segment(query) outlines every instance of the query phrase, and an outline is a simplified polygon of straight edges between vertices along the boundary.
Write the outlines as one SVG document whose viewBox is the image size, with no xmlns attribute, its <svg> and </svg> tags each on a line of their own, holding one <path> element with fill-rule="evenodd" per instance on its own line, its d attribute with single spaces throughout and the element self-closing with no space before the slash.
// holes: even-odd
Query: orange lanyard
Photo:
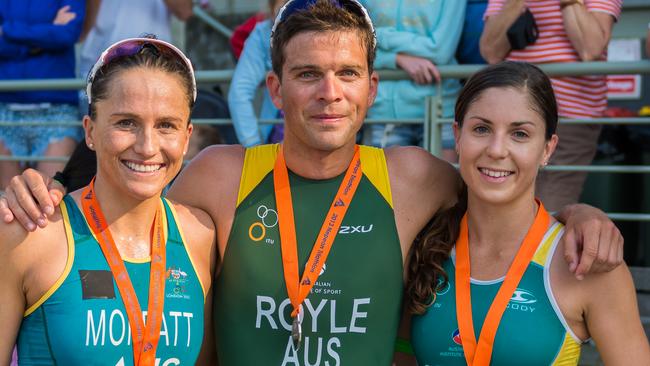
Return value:
<svg viewBox="0 0 650 366">
<path fill-rule="evenodd" d="M 283 149 L 281 145 L 274 167 L 274 189 L 278 214 L 284 277 L 288 295 L 293 308 L 291 316 L 295 319 L 291 330 L 295 348 L 299 348 L 302 334 L 298 315 L 300 306 L 309 293 L 316 281 L 330 251 L 341 224 L 361 179 L 361 164 L 358 145 L 355 145 L 354 157 L 348 167 L 342 182 L 326 216 L 307 262 L 301 279 L 299 279 L 299 271 L 296 232 L 288 172 L 283 154 Z"/>
<path fill-rule="evenodd" d="M 84 215 L 97 239 L 112 272 L 126 309 L 129 322 L 133 335 L 133 342 L 134 364 L 138 366 L 153 366 L 155 362 L 155 357 L 161 329 L 164 301 L 166 251 L 162 221 L 162 211 L 159 205 L 154 218 L 149 291 L 149 300 L 146 324 L 145 328 L 142 312 L 134 289 L 123 261 L 116 246 L 98 202 L 94 190 L 94 177 L 89 186 L 85 187 L 82 193 L 82 206 Z"/>
<path fill-rule="evenodd" d="M 456 297 L 457 317 L 462 344 L 467 364 L 471 366 L 489 366 L 495 337 L 502 316 L 514 292 L 547 230 L 550 218 L 541 202 L 537 201 L 539 207 L 533 224 L 529 229 L 523 242 L 514 259 L 496 296 L 493 301 L 485 318 L 477 345 L 473 324 L 470 282 L 470 266 L 468 232 L 467 213 L 462 219 L 459 236 L 456 245 L 456 271 L 455 278 L 457 286 Z"/>
</svg>

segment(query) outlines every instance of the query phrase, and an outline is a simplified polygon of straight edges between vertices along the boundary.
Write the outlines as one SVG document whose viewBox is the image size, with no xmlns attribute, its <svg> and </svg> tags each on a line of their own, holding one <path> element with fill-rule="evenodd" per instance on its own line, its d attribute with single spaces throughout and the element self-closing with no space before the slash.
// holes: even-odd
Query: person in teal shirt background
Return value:
<svg viewBox="0 0 650 366">
<path fill-rule="evenodd" d="M 363 5 L 367 8 L 376 27 L 378 44 L 375 69 L 404 69 L 412 80 L 380 81 L 377 98 L 367 117 L 371 119 L 411 119 L 424 117 L 426 97 L 437 95 L 439 75 L 436 66 L 456 64 L 455 54 L 462 31 L 466 5 L 466 0 L 431 0 L 427 1 L 405 0 L 362 0 Z M 378 146 L 422 144 L 422 126 L 369 125 L 364 129 L 364 143 Z M 452 79 L 445 79 L 442 83 L 443 106 L 441 115 L 452 118 L 454 102 L 460 88 L 459 81 Z M 453 137 L 450 126 L 446 126 L 443 131 L 443 144 L 446 149 L 453 149 Z"/>
</svg>

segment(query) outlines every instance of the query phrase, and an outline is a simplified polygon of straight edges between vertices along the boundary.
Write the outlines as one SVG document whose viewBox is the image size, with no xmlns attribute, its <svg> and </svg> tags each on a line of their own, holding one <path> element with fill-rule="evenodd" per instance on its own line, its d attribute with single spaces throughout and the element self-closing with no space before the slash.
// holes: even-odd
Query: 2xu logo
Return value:
<svg viewBox="0 0 650 366">
<path fill-rule="evenodd" d="M 343 225 L 340 227 L 339 234 L 345 234 L 364 233 L 368 233 L 372 231 L 373 229 L 373 224 L 368 225 L 352 226 L 347 226 Z"/>
</svg>

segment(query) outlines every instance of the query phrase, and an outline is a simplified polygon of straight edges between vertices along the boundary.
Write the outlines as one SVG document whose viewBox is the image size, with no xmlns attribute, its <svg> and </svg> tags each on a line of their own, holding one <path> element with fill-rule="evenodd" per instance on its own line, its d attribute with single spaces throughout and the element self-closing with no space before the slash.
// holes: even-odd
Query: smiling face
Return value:
<svg viewBox="0 0 650 366">
<path fill-rule="evenodd" d="M 275 105 L 285 113 L 285 143 L 321 151 L 332 151 L 354 145 L 357 133 L 376 94 L 378 79 L 376 73 L 369 73 L 366 51 L 357 32 L 353 31 L 328 31 L 326 32 L 302 32 L 291 38 L 284 49 L 285 61 L 282 67 L 282 80 L 272 71 L 267 78 L 267 85 Z"/>
<path fill-rule="evenodd" d="M 508 203 L 520 198 L 530 200 L 534 197 L 535 180 L 539 167 L 548 161 L 557 143 L 557 136 L 553 135 L 548 141 L 545 137 L 546 127 L 543 117 L 532 108 L 527 91 L 519 88 L 490 88 L 483 91 L 469 107 L 461 126 L 455 123 L 456 142 L 459 154 L 460 172 L 468 187 L 468 196 L 487 203 L 498 204 Z"/>
<path fill-rule="evenodd" d="M 159 196 L 165 186 L 173 179 L 180 169 L 192 130 L 192 125 L 188 123 L 190 113 L 189 104 L 179 76 L 155 69 L 138 67 L 119 72 L 109 84 L 107 97 L 96 102 L 96 117 L 93 121 L 87 115 L 84 119 L 84 127 L 86 131 L 86 142 L 97 152 L 97 178 L 117 191 L 127 196 L 140 200 Z"/>
</svg>

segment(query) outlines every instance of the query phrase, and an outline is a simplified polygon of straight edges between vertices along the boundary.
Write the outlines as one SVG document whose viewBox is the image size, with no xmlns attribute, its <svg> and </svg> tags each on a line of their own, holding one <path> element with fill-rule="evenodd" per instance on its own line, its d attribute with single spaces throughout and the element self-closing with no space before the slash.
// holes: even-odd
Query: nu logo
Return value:
<svg viewBox="0 0 650 366">
<path fill-rule="evenodd" d="M 249 236 L 252 241 L 258 242 L 264 239 L 266 235 L 266 229 L 275 227 L 278 223 L 278 215 L 276 211 L 267 207 L 264 205 L 260 205 L 257 210 L 257 215 L 260 221 L 254 222 L 249 228 Z M 273 240 L 268 239 L 266 240 L 269 244 L 273 244 Z"/>
</svg>

